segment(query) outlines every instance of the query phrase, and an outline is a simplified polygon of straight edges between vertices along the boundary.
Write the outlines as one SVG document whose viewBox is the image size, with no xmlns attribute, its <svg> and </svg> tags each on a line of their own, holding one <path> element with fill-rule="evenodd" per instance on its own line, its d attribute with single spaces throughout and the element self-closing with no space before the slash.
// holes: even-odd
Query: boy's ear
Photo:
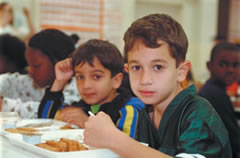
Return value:
<svg viewBox="0 0 240 158">
<path fill-rule="evenodd" d="M 117 89 L 120 87 L 123 79 L 123 73 L 119 73 L 115 75 L 112 80 L 113 80 L 113 87 Z"/>
<path fill-rule="evenodd" d="M 127 72 L 129 72 L 129 68 L 127 62 L 126 64 L 125 62 L 124 67 L 125 72 L 129 73 Z"/>
<path fill-rule="evenodd" d="M 188 72 L 190 69 L 191 65 L 190 61 L 184 61 L 186 62 L 182 62 L 178 67 L 178 80 L 180 83 L 184 81 L 186 77 Z"/>
</svg>

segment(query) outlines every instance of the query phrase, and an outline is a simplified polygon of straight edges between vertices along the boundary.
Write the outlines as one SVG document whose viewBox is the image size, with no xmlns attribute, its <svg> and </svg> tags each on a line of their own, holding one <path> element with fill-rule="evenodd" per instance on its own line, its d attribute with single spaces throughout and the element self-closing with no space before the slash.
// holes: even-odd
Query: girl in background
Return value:
<svg viewBox="0 0 240 158">
<path fill-rule="evenodd" d="M 67 58 L 74 50 L 74 43 L 72 39 L 64 33 L 58 30 L 52 29 L 46 29 L 34 35 L 29 41 L 25 54 L 26 59 L 29 66 L 29 74 L 21 75 L 17 73 L 11 74 L 6 74 L 0 75 L 0 96 L 2 96 L 0 100 L 1 107 L 2 111 L 15 111 L 19 113 L 20 117 L 25 118 L 37 118 L 37 113 L 39 105 L 46 88 L 50 87 L 53 82 L 55 78 L 54 65 L 59 61 Z M 71 104 L 71 103 L 79 100 L 80 98 L 76 86 L 77 88 L 74 77 L 64 90 L 63 92 L 66 97 L 65 104 Z"/>
</svg>

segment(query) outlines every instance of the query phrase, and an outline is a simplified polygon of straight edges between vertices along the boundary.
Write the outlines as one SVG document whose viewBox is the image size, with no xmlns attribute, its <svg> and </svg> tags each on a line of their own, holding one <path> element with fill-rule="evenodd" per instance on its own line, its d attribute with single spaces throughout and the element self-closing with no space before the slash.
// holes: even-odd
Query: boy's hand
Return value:
<svg viewBox="0 0 240 158">
<path fill-rule="evenodd" d="M 55 68 L 56 80 L 65 81 L 67 81 L 71 79 L 74 73 L 72 67 L 72 60 L 71 58 L 67 58 L 67 59 L 60 61 L 55 65 Z"/>
<path fill-rule="evenodd" d="M 71 124 L 74 124 L 80 127 L 80 128 L 84 128 L 85 127 L 84 125 L 87 120 L 88 120 L 88 116 L 81 108 L 77 107 L 67 107 L 65 108 L 61 110 L 60 109 L 60 114 L 56 117 L 55 118 L 55 119 L 59 119 Z"/>
<path fill-rule="evenodd" d="M 72 77 L 74 73 L 72 67 L 72 60 L 71 58 L 67 58 L 67 59 L 60 61 L 57 63 L 56 62 L 55 69 L 55 77 L 56 77 L 54 82 L 51 88 L 51 91 L 58 91 L 63 89 L 64 87 Z"/>
<path fill-rule="evenodd" d="M 111 140 L 113 140 L 115 139 L 111 137 L 115 137 L 116 132 L 119 132 L 119 130 L 117 129 L 109 116 L 103 112 L 99 112 L 96 116 L 90 116 L 88 120 L 85 124 L 84 139 L 84 143 L 85 143 L 90 146 L 94 147 L 103 148 L 109 148 L 111 145 Z"/>
</svg>

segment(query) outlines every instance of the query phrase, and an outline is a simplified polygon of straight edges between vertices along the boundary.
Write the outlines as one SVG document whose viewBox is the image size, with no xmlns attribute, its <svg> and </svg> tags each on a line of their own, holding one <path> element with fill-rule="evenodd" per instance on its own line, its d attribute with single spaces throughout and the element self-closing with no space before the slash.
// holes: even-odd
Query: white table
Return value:
<svg viewBox="0 0 240 158">
<path fill-rule="evenodd" d="M 0 158 L 44 158 L 40 156 L 30 152 L 14 146 L 15 145 L 10 144 L 10 143 L 7 139 L 2 136 L 0 136 Z"/>
</svg>

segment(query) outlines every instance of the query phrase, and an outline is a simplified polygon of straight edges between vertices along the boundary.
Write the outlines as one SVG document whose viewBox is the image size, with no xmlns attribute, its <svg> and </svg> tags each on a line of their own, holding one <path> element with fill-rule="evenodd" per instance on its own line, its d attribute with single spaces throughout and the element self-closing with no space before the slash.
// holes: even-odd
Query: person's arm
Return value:
<svg viewBox="0 0 240 158">
<path fill-rule="evenodd" d="M 134 138 L 137 125 L 138 117 L 139 112 L 138 111 L 134 106 L 130 105 L 127 105 L 122 108 L 121 107 L 120 114 L 121 112 L 120 116 L 121 116 L 116 125 L 118 129 L 119 129 L 129 136 L 133 138 Z"/>
<path fill-rule="evenodd" d="M 135 136 L 137 125 L 139 115 L 139 111 L 145 106 L 144 103 L 137 98 L 135 97 L 133 97 L 129 99 L 129 100 L 125 105 L 125 106 L 120 109 L 120 116 L 121 116 L 117 122 L 116 126 L 117 126 L 118 130 L 119 129 L 129 136 L 133 138 L 135 137 Z"/>
<path fill-rule="evenodd" d="M 56 63 L 55 68 L 55 79 L 50 89 L 47 89 L 45 94 L 41 102 L 38 112 L 38 117 L 41 118 L 54 118 L 55 115 L 57 111 L 63 104 L 64 99 L 62 91 L 68 82 L 72 77 L 73 76 L 73 72 L 71 64 L 72 60 L 73 59 L 69 58 L 64 60 L 63 60 Z"/>
<path fill-rule="evenodd" d="M 36 32 L 31 18 L 29 10 L 27 8 L 23 8 L 23 12 L 26 18 L 27 23 L 29 31 L 29 32 L 25 38 L 24 40 L 27 41 L 32 37 L 35 33 Z"/>
<path fill-rule="evenodd" d="M 58 110 L 62 107 L 64 107 L 63 101 L 64 103 L 64 97 L 62 91 L 51 92 L 50 89 L 46 89 L 45 93 L 40 103 L 40 105 L 38 109 L 38 118 L 54 118 Z"/>
<path fill-rule="evenodd" d="M 153 158 L 170 158 L 171 156 L 165 154 L 154 149 L 153 149 L 141 144 L 128 136 L 115 127 L 115 126 L 110 117 L 103 112 L 99 112 L 96 116 L 90 116 L 88 120 L 85 124 L 84 139 L 84 143 L 85 143 L 90 146 L 100 148 L 106 148 L 110 149 L 120 155 L 120 157 L 129 158 L 137 158 L 135 157 L 142 158 L 150 157 Z"/>
</svg>

